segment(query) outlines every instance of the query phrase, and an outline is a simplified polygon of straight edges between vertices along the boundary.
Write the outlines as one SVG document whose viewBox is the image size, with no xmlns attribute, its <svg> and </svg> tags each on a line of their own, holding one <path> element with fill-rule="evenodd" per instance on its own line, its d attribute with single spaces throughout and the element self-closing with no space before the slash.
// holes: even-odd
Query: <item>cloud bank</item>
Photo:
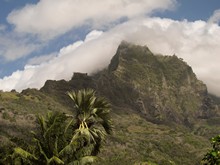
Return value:
<svg viewBox="0 0 220 165">
<path fill-rule="evenodd" d="M 215 11 L 214 11 L 213 15 L 209 18 L 208 22 L 211 23 L 220 23 L 220 9 L 219 9 Z"/>
<path fill-rule="evenodd" d="M 51 40 L 75 28 L 88 24 L 94 29 L 101 26 L 107 26 L 116 20 L 117 24 L 105 31 L 93 30 L 82 40 L 72 43 L 61 48 L 59 52 L 52 52 L 47 55 L 31 58 L 23 70 L 18 70 L 11 75 L 0 79 L 0 89 L 7 90 L 15 89 L 19 91 L 26 88 L 39 88 L 43 86 L 46 80 L 50 79 L 55 80 L 64 79 L 69 80 L 74 72 L 86 72 L 91 74 L 108 66 L 112 57 L 115 53 L 119 44 L 123 40 L 137 44 L 143 45 L 147 45 L 154 53 L 159 54 L 171 55 L 175 54 L 185 60 L 192 67 L 198 78 L 206 83 L 210 92 L 220 96 L 220 76 L 220 67 L 219 63 L 220 59 L 220 49 L 219 45 L 220 41 L 220 28 L 218 24 L 219 20 L 219 10 L 215 11 L 207 22 L 201 20 L 190 22 L 186 20 L 178 21 L 170 19 L 154 17 L 150 17 L 150 14 L 156 10 L 165 10 L 173 8 L 176 1 L 172 0 L 156 0 L 152 1 L 144 0 L 135 1 L 131 0 L 105 0 L 94 0 L 91 4 L 91 0 L 56 0 L 42 0 L 35 4 L 27 5 L 23 8 L 12 12 L 8 17 L 9 23 L 14 24 L 16 34 L 26 34 L 36 36 L 43 42 Z M 25 40 L 23 37 L 20 48 L 25 52 L 13 56 L 13 53 L 7 55 L 7 58 L 12 59 L 21 56 L 37 49 L 36 43 L 29 43 L 30 39 Z M 127 18 L 125 22 L 117 22 L 122 18 Z M 0 41 L 0 47 L 5 42 Z M 5 28 L 2 26 L 0 34 Z M 7 53 L 10 47 L 4 51 Z M 19 52 L 15 47 L 13 50 Z"/>
<path fill-rule="evenodd" d="M 130 19 L 152 13 L 153 11 L 158 10 L 164 10 L 174 8 L 176 0 L 155 0 L 151 1 L 147 0 L 140 0 L 136 1 L 132 0 L 91 0 L 55 0 L 42 0 L 35 4 L 27 4 L 24 8 L 16 10 L 10 13 L 7 19 L 9 23 L 14 24 L 16 31 L 28 33 L 35 34 L 39 36 L 44 39 L 50 39 L 65 33 L 73 28 L 79 27 L 86 24 L 90 24 L 93 26 L 101 26 L 115 21 L 121 18 L 126 18 Z"/>
<path fill-rule="evenodd" d="M 145 15 L 149 15 L 155 11 L 159 11 L 170 10 L 174 8 L 176 1 L 174 0 L 156 0 L 152 1 L 146 0 L 140 0 L 136 1 L 132 0 L 82 0 L 40 0 L 35 4 L 28 4 L 21 8 L 13 10 L 7 17 L 8 25 L 0 24 L 0 57 L 2 62 L 14 61 L 21 58 L 30 56 L 34 52 L 41 50 L 52 41 L 71 31 L 84 27 L 87 27 L 92 29 L 101 28 L 108 28 L 120 23 L 122 19 L 128 20 Z"/>
<path fill-rule="evenodd" d="M 17 71 L 10 76 L 0 80 L 0 85 L 2 89 L 9 90 L 14 89 L 21 90 L 28 87 L 32 87 L 39 88 L 43 86 L 44 82 L 48 79 L 64 79 L 69 80 L 71 77 L 73 72 L 85 72 L 92 73 L 102 69 L 108 65 L 118 46 L 122 40 L 127 40 L 127 41 L 142 45 L 146 45 L 155 53 L 170 55 L 176 54 L 178 56 L 182 58 L 190 65 L 191 65 L 198 78 L 204 81 L 208 86 L 208 90 L 216 95 L 220 96 L 220 89 L 218 85 L 220 82 L 220 77 L 218 77 L 220 70 L 219 64 L 220 58 L 219 54 L 220 50 L 219 44 L 220 42 L 220 27 L 216 24 L 212 24 L 202 21 L 189 22 L 185 20 L 183 21 L 175 21 L 170 19 L 152 18 L 142 18 L 137 20 L 137 19 L 121 24 L 106 32 L 94 31 L 87 35 L 87 39 L 84 41 L 78 41 L 60 50 L 56 57 L 46 63 L 38 65 L 30 65 L 22 71 Z M 88 40 L 89 36 L 94 36 Z"/>
<path fill-rule="evenodd" d="M 20 58 L 27 56 L 32 52 L 37 50 L 40 47 L 41 43 L 32 42 L 34 41 L 33 38 L 29 37 L 27 37 L 27 35 L 15 33 L 16 32 L 9 32 L 7 31 L 7 27 L 3 25 L 0 25 L 0 57 L 2 57 L 6 62 L 9 61 L 13 61 Z"/>
</svg>

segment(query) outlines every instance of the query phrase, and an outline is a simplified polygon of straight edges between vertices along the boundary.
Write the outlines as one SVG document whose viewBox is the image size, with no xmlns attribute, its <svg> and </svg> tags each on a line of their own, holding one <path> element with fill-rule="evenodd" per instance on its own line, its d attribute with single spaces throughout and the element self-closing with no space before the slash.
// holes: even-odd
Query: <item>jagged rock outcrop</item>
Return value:
<svg viewBox="0 0 220 165">
<path fill-rule="evenodd" d="M 126 42 L 122 42 L 119 47 L 115 55 L 111 61 L 108 68 L 94 75 L 90 76 L 86 74 L 75 73 L 70 81 L 66 82 L 63 80 L 57 82 L 53 81 L 47 81 L 45 86 L 40 90 L 49 93 L 60 91 L 58 95 L 62 96 L 67 90 L 86 88 L 95 88 L 99 94 L 108 98 L 113 105 L 122 106 L 128 106 L 134 110 L 139 112 L 149 120 L 156 123 L 173 123 L 183 124 L 187 126 L 192 126 L 195 121 L 200 118 L 208 118 L 215 114 L 215 108 L 211 100 L 208 95 L 206 85 L 196 78 L 196 76 L 193 72 L 191 67 L 186 64 L 183 60 L 174 55 L 170 56 L 155 55 L 145 46 L 134 45 Z"/>
<path fill-rule="evenodd" d="M 99 85 L 102 91 L 105 91 L 105 95 L 109 96 L 114 103 L 119 104 L 123 103 L 132 106 L 134 109 L 139 111 L 149 119 L 155 122 L 172 122 L 184 124 L 190 126 L 191 126 L 197 118 L 209 118 L 216 112 L 207 93 L 206 85 L 196 78 L 196 76 L 193 72 L 191 67 L 186 64 L 183 60 L 174 55 L 170 56 L 154 55 L 145 45 L 144 47 L 131 44 L 126 42 L 122 42 L 118 49 L 116 54 L 112 59 L 107 71 L 98 77 Z"/>
</svg>

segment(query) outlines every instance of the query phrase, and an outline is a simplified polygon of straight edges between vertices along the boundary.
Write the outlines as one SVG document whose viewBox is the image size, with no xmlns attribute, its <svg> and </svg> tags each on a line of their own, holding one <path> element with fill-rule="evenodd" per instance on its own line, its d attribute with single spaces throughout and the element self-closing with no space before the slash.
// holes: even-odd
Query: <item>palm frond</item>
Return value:
<svg viewBox="0 0 220 165">
<path fill-rule="evenodd" d="M 89 129 L 84 127 L 82 127 L 76 130 L 75 131 L 73 136 L 71 142 L 72 143 L 78 139 L 82 139 L 83 138 L 87 141 L 89 142 L 87 143 L 94 142 L 95 144 L 95 140 Z"/>
<path fill-rule="evenodd" d="M 38 159 L 34 156 L 36 155 L 31 154 L 30 152 L 26 151 L 23 149 L 19 147 L 15 148 L 14 149 L 14 155 L 17 155 L 21 157 L 27 159 L 36 160 Z"/>
<path fill-rule="evenodd" d="M 71 119 L 69 123 L 68 121 L 68 125 L 67 123 L 64 130 L 64 134 L 68 133 L 67 132 L 67 131 L 73 122 L 75 120 Z"/>
<path fill-rule="evenodd" d="M 46 125 L 45 118 L 43 116 L 39 115 L 37 117 L 38 122 L 40 126 L 41 132 L 44 133 L 46 129 Z"/>
<path fill-rule="evenodd" d="M 73 102 L 76 113 L 75 115 L 76 121 L 76 125 L 77 129 L 75 129 L 74 133 L 71 140 L 71 143 L 75 143 L 79 142 L 79 144 L 83 144 L 85 146 L 93 146 L 90 154 L 95 155 L 99 152 L 100 148 L 100 147 L 106 136 L 108 134 L 112 133 L 113 129 L 113 125 L 111 120 L 110 113 L 111 106 L 107 101 L 105 98 L 100 97 L 96 97 L 95 91 L 92 89 L 85 89 L 81 90 L 68 92 L 67 93 Z"/>
<path fill-rule="evenodd" d="M 72 142 L 74 143 L 71 143 L 67 145 L 61 150 L 60 151 L 58 154 L 59 156 L 64 157 L 65 155 L 70 154 L 76 151 L 77 146 L 77 142 Z"/>
<path fill-rule="evenodd" d="M 42 149 L 42 143 L 41 145 L 40 141 L 35 141 L 37 142 L 37 146 L 40 153 L 44 158 L 48 163 L 48 161 L 49 159 L 46 152 L 44 152 L 46 151 Z"/>
<path fill-rule="evenodd" d="M 101 123 L 101 124 L 106 132 L 108 133 L 106 134 L 112 134 L 114 127 L 112 122 L 109 118 L 109 120 L 103 120 Z"/>
<path fill-rule="evenodd" d="M 55 156 L 54 156 L 48 160 L 48 164 L 54 163 L 60 165 L 64 164 L 64 162 L 59 158 Z"/>
</svg>

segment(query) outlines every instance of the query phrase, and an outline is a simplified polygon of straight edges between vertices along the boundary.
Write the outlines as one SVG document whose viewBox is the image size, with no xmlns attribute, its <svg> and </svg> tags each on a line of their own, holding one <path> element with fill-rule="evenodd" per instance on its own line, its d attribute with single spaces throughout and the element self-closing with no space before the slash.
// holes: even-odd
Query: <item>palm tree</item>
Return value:
<svg viewBox="0 0 220 165">
<path fill-rule="evenodd" d="M 70 132 L 73 129 L 70 129 L 74 120 L 68 121 L 66 115 L 56 112 L 55 113 L 49 112 L 45 118 L 39 115 L 37 119 L 38 128 L 38 132 L 32 132 L 33 137 L 34 145 L 25 150 L 19 147 L 15 148 L 12 157 L 15 164 L 33 164 L 52 165 L 69 164 L 67 163 L 74 164 L 84 164 L 88 163 L 95 161 L 96 158 L 89 155 L 83 155 L 79 152 L 86 149 L 79 147 L 79 142 L 75 141 L 71 141 L 72 135 Z"/>
<path fill-rule="evenodd" d="M 67 118 L 66 116 L 59 113 L 53 113 L 49 112 L 45 119 L 43 116 L 39 115 L 37 117 L 37 132 L 32 132 L 33 140 L 34 144 L 35 145 L 31 146 L 31 149 L 27 149 L 25 150 L 19 147 L 15 148 L 14 150 L 14 154 L 15 160 L 21 160 L 27 163 L 27 162 L 31 162 L 31 164 L 64 164 L 64 163 L 59 157 L 59 151 L 66 146 L 68 142 L 67 141 L 64 137 L 68 128 L 66 127 L 65 122 Z"/>
<path fill-rule="evenodd" d="M 104 98 L 100 97 L 96 97 L 95 92 L 93 89 L 84 89 L 77 91 L 67 92 L 67 93 L 72 100 L 74 104 L 75 116 L 76 123 L 75 124 L 76 129 L 73 136 L 72 141 L 78 139 L 83 137 L 84 140 L 82 144 L 85 145 L 89 144 L 93 146 L 91 152 L 92 155 L 97 155 L 100 149 L 102 142 L 105 138 L 106 134 L 111 134 L 113 128 L 112 123 L 110 119 L 110 104 Z"/>
<path fill-rule="evenodd" d="M 99 151 L 102 143 L 106 135 L 112 133 L 112 123 L 109 114 L 110 110 L 110 106 L 108 102 L 103 98 L 95 96 L 95 91 L 91 89 L 68 92 L 68 94 L 74 103 L 75 115 L 71 116 L 73 118 L 69 118 L 70 115 L 68 115 L 56 112 L 49 112 L 46 117 L 40 116 L 40 114 L 37 118 L 37 123 L 38 127 L 36 132 L 32 132 L 34 144 L 29 146 L 26 150 L 19 147 L 15 148 L 12 156 L 11 156 L 14 161 L 14 164 L 40 164 L 44 165 L 71 164 L 85 164 L 94 162 Z"/>
</svg>

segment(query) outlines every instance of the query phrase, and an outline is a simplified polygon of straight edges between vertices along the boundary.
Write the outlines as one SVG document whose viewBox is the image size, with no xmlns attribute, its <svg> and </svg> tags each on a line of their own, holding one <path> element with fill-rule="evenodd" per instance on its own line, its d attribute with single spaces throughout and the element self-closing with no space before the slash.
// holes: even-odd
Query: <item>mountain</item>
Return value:
<svg viewBox="0 0 220 165">
<path fill-rule="evenodd" d="M 136 45 L 123 41 L 119 46 L 117 51 L 107 68 L 92 75 L 88 75 L 85 73 L 74 73 L 71 81 L 59 80 L 61 81 L 48 80 L 40 90 L 32 89 L 27 89 L 19 93 L 15 91 L 9 92 L 0 92 L 0 127 L 1 131 L 0 136 L 0 141 L 12 146 L 18 144 L 20 138 L 27 138 L 28 134 L 28 130 L 34 129 L 35 114 L 40 113 L 44 114 L 48 111 L 61 111 L 65 113 L 71 113 L 72 107 L 72 103 L 66 94 L 67 91 L 75 90 L 85 88 L 92 88 L 96 90 L 98 95 L 107 98 L 112 105 L 112 118 L 114 122 L 115 128 L 114 134 L 109 137 L 100 154 L 101 160 L 96 164 L 132 164 L 150 161 L 160 164 L 198 164 L 209 147 L 209 138 L 219 133 L 219 98 L 211 95 L 207 92 L 206 86 L 202 81 L 198 80 L 191 67 L 181 59 L 174 55 L 170 56 L 155 55 L 145 46 Z M 2 145 L 2 154 L 6 147 Z"/>
<path fill-rule="evenodd" d="M 174 55 L 172 56 L 156 56 L 146 47 L 142 47 L 124 42 L 120 45 L 116 54 L 113 58 L 109 66 L 108 71 L 96 77 L 99 81 L 99 89 L 101 86 L 101 91 L 106 91 L 105 95 L 110 96 L 112 100 L 119 104 L 124 103 L 131 106 L 134 109 L 141 112 L 147 119 L 157 123 L 165 123 L 171 121 L 179 124 L 192 125 L 195 120 L 199 118 L 208 118 L 214 115 L 216 110 L 208 94 L 205 84 L 198 80 L 193 72 L 191 67 L 186 64 L 183 60 Z M 115 101 L 114 97 L 118 97 Z M 111 91 L 111 93 L 107 92 Z"/>
</svg>

